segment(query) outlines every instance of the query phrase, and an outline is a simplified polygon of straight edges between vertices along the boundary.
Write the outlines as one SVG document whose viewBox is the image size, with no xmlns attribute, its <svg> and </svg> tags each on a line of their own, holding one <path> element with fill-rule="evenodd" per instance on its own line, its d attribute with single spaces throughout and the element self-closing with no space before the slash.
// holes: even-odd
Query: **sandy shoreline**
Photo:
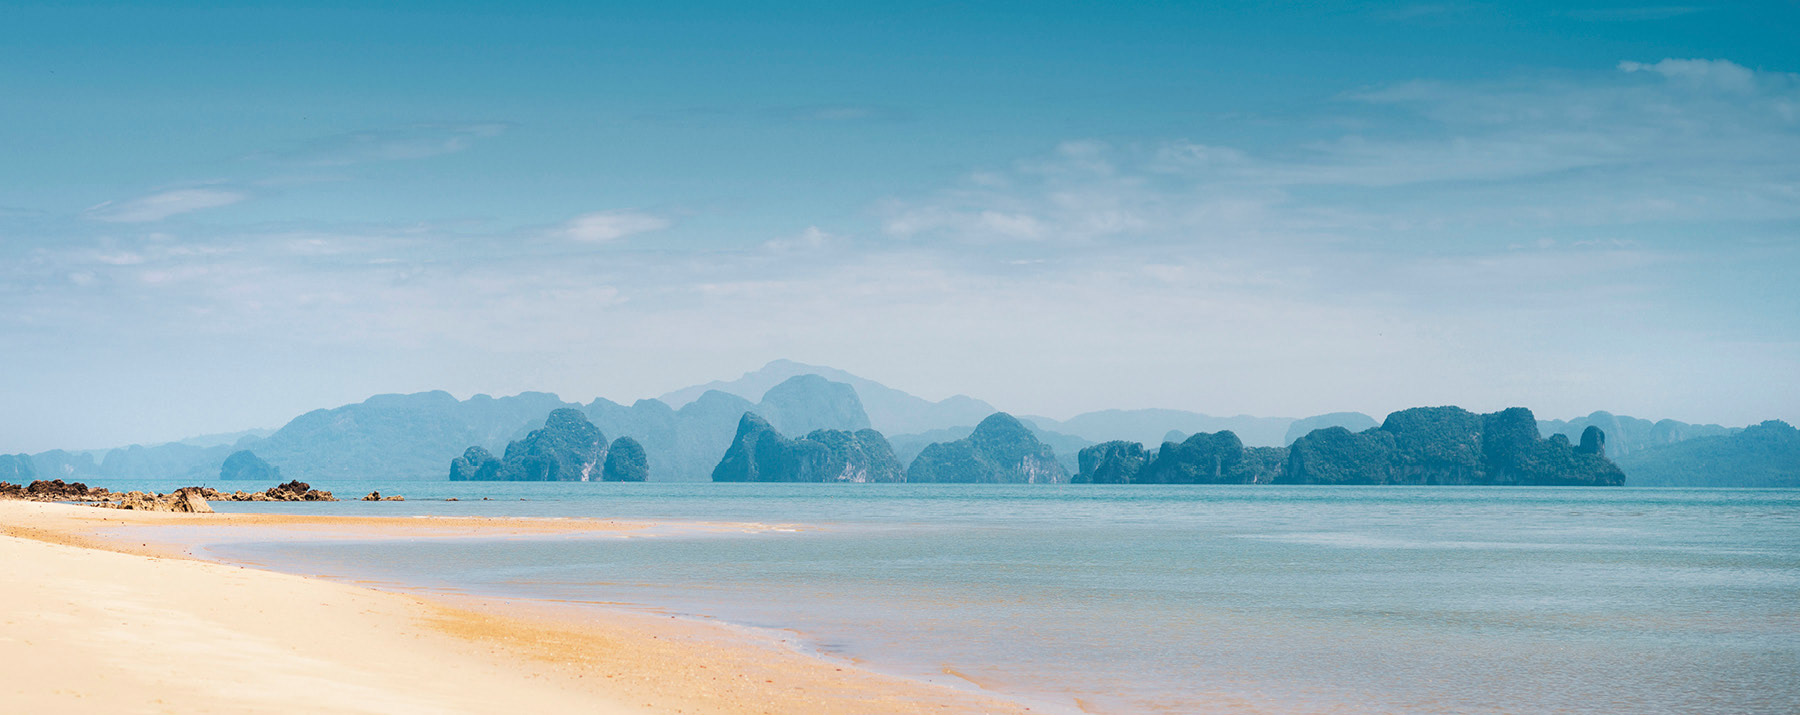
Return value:
<svg viewBox="0 0 1800 715">
<path fill-rule="evenodd" d="M 173 526 L 417 537 L 486 536 L 634 531 L 647 525 L 584 519 L 377 518 L 137 512 L 0 500 L 0 693 L 0 700 L 21 712 L 494 713 L 718 713 L 723 714 L 1024 713 L 1028 708 L 996 698 L 873 672 L 802 654 L 777 642 L 722 626 L 644 613 L 561 608 L 555 604 L 398 593 L 188 558 L 179 545 L 151 539 L 160 527 Z"/>
</svg>

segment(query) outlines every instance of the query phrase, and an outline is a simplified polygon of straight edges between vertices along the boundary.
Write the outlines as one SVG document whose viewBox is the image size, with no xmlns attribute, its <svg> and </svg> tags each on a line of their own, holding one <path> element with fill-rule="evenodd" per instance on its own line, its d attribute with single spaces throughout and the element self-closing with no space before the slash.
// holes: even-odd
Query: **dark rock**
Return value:
<svg viewBox="0 0 1800 715">
<path fill-rule="evenodd" d="M 472 446 L 467 449 L 462 456 L 453 460 L 450 468 L 449 481 L 490 481 L 499 479 L 502 462 L 487 450 L 478 446 Z"/>
<path fill-rule="evenodd" d="M 449 477 L 453 481 L 496 480 L 507 481 L 596 481 L 600 479 L 608 444 L 604 435 L 580 410 L 562 407 L 550 413 L 542 427 L 507 445 L 504 459 L 496 460 L 491 453 L 479 447 L 468 447 L 463 456 L 452 460 Z"/>
<path fill-rule="evenodd" d="M 85 484 L 78 482 L 65 483 L 61 478 L 52 480 L 36 480 L 24 488 L 26 498 L 42 501 L 60 501 L 83 500 L 96 496 L 95 491 L 104 496 L 106 489 L 91 490 Z"/>
<path fill-rule="evenodd" d="M 1149 461 L 1142 443 L 1118 440 L 1107 442 L 1082 449 L 1078 457 L 1079 470 L 1073 479 L 1072 483 L 1117 484 L 1128 484 L 1136 482 L 1139 473 Z"/>
<path fill-rule="evenodd" d="M 269 501 L 337 501 L 331 492 L 313 489 L 309 484 L 295 480 L 281 484 L 264 492 Z"/>
<path fill-rule="evenodd" d="M 609 446 L 602 471 L 602 480 L 612 482 L 641 482 L 647 480 L 650 472 L 647 456 L 643 447 L 635 440 L 629 437 L 620 437 Z"/>
<path fill-rule="evenodd" d="M 1068 481 L 1068 472 L 1056 461 L 1054 450 L 1040 442 L 1027 428 L 1011 415 L 1001 412 L 990 416 L 982 421 L 967 439 L 930 444 L 914 460 L 907 473 L 907 482 L 977 483 L 1063 483 Z"/>
<path fill-rule="evenodd" d="M 271 481 L 281 479 L 280 470 L 266 462 L 249 450 L 241 450 L 230 455 L 223 463 L 219 476 L 221 480 L 248 480 Z"/>
<path fill-rule="evenodd" d="M 1605 433 L 1596 427 L 1590 425 L 1582 432 L 1580 443 L 1577 449 L 1578 453 L 1586 455 L 1605 456 Z"/>
<path fill-rule="evenodd" d="M 713 472 L 713 481 L 722 482 L 905 482 L 905 476 L 887 441 L 879 432 L 869 429 L 853 432 L 842 430 L 814 430 L 798 440 L 789 440 L 755 412 L 742 415 L 733 443 Z"/>
<path fill-rule="evenodd" d="M 1287 450 L 1279 447 L 1245 447 L 1232 431 L 1225 430 L 1215 433 L 1197 433 L 1180 442 L 1166 442 L 1136 478 L 1138 483 L 1173 484 L 1235 484 L 1268 483 L 1277 478 Z"/>
<path fill-rule="evenodd" d="M 1547 440 L 1539 438 L 1537 421 L 1526 408 L 1515 408 L 1479 416 L 1456 407 L 1412 408 L 1394 413 L 1378 428 L 1355 434 L 1341 428 L 1317 430 L 1296 441 L 1290 449 L 1285 469 L 1278 482 L 1294 484 L 1527 485 L 1546 486 L 1612 486 L 1624 483 L 1624 474 L 1597 449 L 1585 452 L 1571 446 L 1567 437 L 1558 433 Z M 1603 432 L 1591 427 L 1594 445 L 1604 442 Z"/>
</svg>

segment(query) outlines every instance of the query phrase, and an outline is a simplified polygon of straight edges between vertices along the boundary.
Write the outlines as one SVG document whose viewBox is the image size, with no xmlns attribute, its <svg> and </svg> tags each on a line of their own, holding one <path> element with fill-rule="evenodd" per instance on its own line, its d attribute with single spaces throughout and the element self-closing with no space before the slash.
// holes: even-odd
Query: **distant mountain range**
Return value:
<svg viewBox="0 0 1800 715">
<path fill-rule="evenodd" d="M 935 403 L 835 368 L 805 364 L 787 360 L 774 360 L 760 369 L 728 382 L 716 381 L 667 393 L 658 399 L 674 408 L 680 408 L 712 390 L 751 400 L 760 399 L 771 388 L 796 376 L 815 375 L 853 388 L 873 428 L 888 435 L 915 433 L 959 425 L 972 426 L 998 410 L 988 403 L 959 394 Z M 801 433 L 776 423 L 776 427 L 790 434 Z"/>
<path fill-rule="evenodd" d="M 149 478 L 212 479 L 230 454 L 249 449 L 292 479 L 444 479 L 451 461 L 473 446 L 496 452 L 541 426 L 552 409 L 576 408 L 608 436 L 631 438 L 643 448 L 654 481 L 706 481 L 732 443 L 743 414 L 754 411 L 782 434 L 801 436 L 820 429 L 853 432 L 871 428 L 885 435 L 901 464 L 910 464 L 929 444 L 967 439 L 979 423 L 1000 410 L 983 401 L 960 395 L 933 402 L 833 368 L 779 359 L 734 380 L 694 386 L 626 406 L 600 398 L 583 406 L 540 391 L 499 398 L 481 394 L 461 401 L 445 392 L 374 396 L 360 403 L 307 412 L 279 429 L 204 436 L 167 444 L 84 451 L 53 450 L 29 456 L 38 476 L 64 479 Z M 1781 432 L 1767 422 L 1749 439 L 1733 439 L 1750 430 L 1667 420 L 1655 421 L 1597 412 L 1574 419 L 1537 421 L 1542 437 L 1560 434 L 1575 442 L 1590 425 L 1605 431 L 1607 453 L 1624 468 L 1631 484 L 1800 485 L 1800 452 L 1779 439 L 1762 439 Z M 1117 441 L 1140 442 L 1153 452 L 1164 442 L 1183 442 L 1189 435 L 1230 431 L 1248 448 L 1281 448 L 1318 429 L 1339 427 L 1356 434 L 1378 426 L 1376 419 L 1362 413 L 1342 412 L 1297 419 L 1247 416 L 1221 417 L 1174 409 L 1100 410 L 1062 420 L 1028 415 L 1018 420 L 1070 474 L 1078 472 L 1077 455 L 1088 446 Z"/>
</svg>

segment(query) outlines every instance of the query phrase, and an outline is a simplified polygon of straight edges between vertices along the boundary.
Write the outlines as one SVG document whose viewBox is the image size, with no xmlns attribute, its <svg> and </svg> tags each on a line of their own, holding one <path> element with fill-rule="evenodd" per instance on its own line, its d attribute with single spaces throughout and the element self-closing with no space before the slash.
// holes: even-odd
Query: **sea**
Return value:
<svg viewBox="0 0 1800 715">
<path fill-rule="evenodd" d="M 1800 713 L 1800 490 L 1581 488 L 615 483 L 403 483 L 370 481 L 314 484 L 352 498 L 374 489 L 406 495 L 407 502 L 221 503 L 219 511 L 401 516 L 426 515 L 614 518 L 664 523 L 632 538 L 560 535 L 486 539 L 309 540 L 292 538 L 207 544 L 208 557 L 400 588 L 613 604 L 792 633 L 810 651 L 904 676 L 976 688 L 1031 704 L 1036 711 L 1078 713 Z"/>
</svg>

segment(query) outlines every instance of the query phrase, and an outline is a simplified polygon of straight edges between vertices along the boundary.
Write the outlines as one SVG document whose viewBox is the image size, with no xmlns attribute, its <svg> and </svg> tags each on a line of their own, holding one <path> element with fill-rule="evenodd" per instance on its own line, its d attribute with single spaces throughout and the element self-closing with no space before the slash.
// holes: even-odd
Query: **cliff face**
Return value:
<svg viewBox="0 0 1800 715">
<path fill-rule="evenodd" d="M 905 475 L 885 438 L 875 430 L 815 430 L 796 440 L 788 439 L 756 413 L 745 413 L 740 420 L 736 438 L 711 475 L 715 482 L 905 482 Z"/>
<path fill-rule="evenodd" d="M 1379 427 L 1356 434 L 1340 427 L 1315 431 L 1296 441 L 1290 449 L 1284 471 L 1276 481 L 1291 484 L 1529 485 L 1542 486 L 1612 486 L 1624 483 L 1624 473 L 1604 456 L 1604 432 L 1591 426 L 1583 435 L 1583 447 L 1576 447 L 1560 433 L 1547 440 L 1539 438 L 1536 419 L 1524 407 L 1479 415 L 1454 407 L 1413 408 L 1394 413 Z"/>
<path fill-rule="evenodd" d="M 8 455 L 0 454 L 0 481 L 8 481 L 22 484 L 35 479 L 37 474 L 32 458 L 26 454 Z"/>
<path fill-rule="evenodd" d="M 249 450 L 242 450 L 234 453 L 227 457 L 223 464 L 219 475 L 221 480 L 256 480 L 279 481 L 281 472 Z"/>
<path fill-rule="evenodd" d="M 1136 483 L 1167 484 L 1243 484 L 1272 482 L 1278 475 L 1287 450 L 1279 447 L 1245 447 L 1233 432 L 1228 430 L 1215 433 L 1197 433 L 1180 442 L 1165 442 L 1136 478 Z"/>
<path fill-rule="evenodd" d="M 542 428 L 532 431 L 525 438 L 509 443 L 501 460 L 479 447 L 472 447 L 451 463 L 450 479 L 457 481 L 481 480 L 522 481 L 599 481 L 608 445 L 605 437 L 578 409 L 562 408 L 551 412 Z"/>
<path fill-rule="evenodd" d="M 453 460 L 449 474 L 449 481 L 485 481 L 498 480 L 502 462 L 489 451 L 479 446 L 473 446 L 466 449 L 463 455 Z"/>
<path fill-rule="evenodd" d="M 1148 461 L 1143 445 L 1137 442 L 1111 441 L 1082 449 L 1078 454 L 1078 472 L 1072 479 L 1072 483 L 1119 484 L 1134 483 Z"/>
<path fill-rule="evenodd" d="M 1070 481 L 1067 472 L 1056 460 L 1054 450 L 1040 442 L 1020 421 L 1005 413 L 995 413 L 982 421 L 967 439 L 930 444 L 914 460 L 907 473 L 908 482 L 976 483 L 1063 483 Z"/>
<path fill-rule="evenodd" d="M 649 474 L 649 466 L 646 454 L 642 446 L 635 440 L 629 437 L 621 437 L 613 442 L 608 449 L 602 473 L 602 481 L 627 481 L 638 482 L 647 481 Z"/>
</svg>

